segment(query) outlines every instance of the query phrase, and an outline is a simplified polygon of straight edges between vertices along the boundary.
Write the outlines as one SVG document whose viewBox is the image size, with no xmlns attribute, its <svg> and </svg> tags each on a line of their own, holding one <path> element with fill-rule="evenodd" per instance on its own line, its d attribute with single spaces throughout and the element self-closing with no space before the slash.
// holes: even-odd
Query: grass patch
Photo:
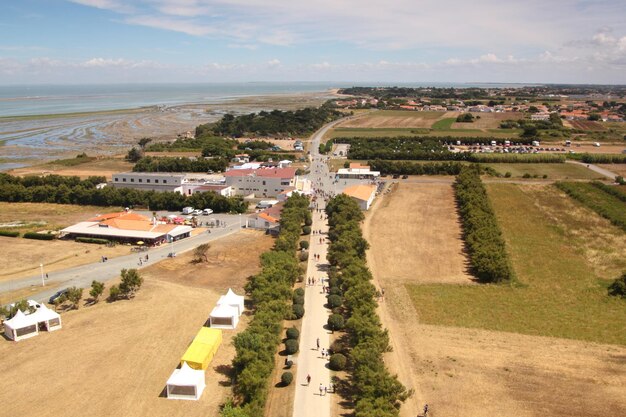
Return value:
<svg viewBox="0 0 626 417">
<path fill-rule="evenodd" d="M 84 164 L 95 161 L 98 158 L 94 157 L 90 157 L 83 154 L 74 158 L 64 159 L 55 160 L 50 162 L 49 165 L 58 166 L 68 167 L 72 167 Z"/>
<path fill-rule="evenodd" d="M 507 172 L 511 173 L 512 177 L 522 177 L 526 174 L 534 177 L 536 175 L 540 178 L 547 174 L 548 179 L 594 179 L 603 178 L 603 176 L 580 165 L 564 163 L 484 163 L 483 166 L 491 168 L 503 175 Z"/>
<path fill-rule="evenodd" d="M 452 126 L 453 122 L 454 124 L 456 120 L 456 118 L 445 118 L 440 120 L 439 120 L 432 125 L 432 129 L 437 130 L 450 130 Z"/>
<path fill-rule="evenodd" d="M 626 234 L 576 203 L 552 186 L 523 186 L 511 184 L 490 184 L 487 188 L 502 230 L 518 281 L 517 285 L 485 285 L 467 286 L 435 285 L 407 286 L 421 321 L 430 324 L 476 328 L 626 345 L 626 302 L 607 296 L 607 287 L 626 267 Z"/>
<path fill-rule="evenodd" d="M 559 188 L 578 201 L 619 227 L 626 231 L 626 203 L 622 201 L 617 197 L 590 183 L 582 183 L 565 182 L 556 184 Z"/>
</svg>

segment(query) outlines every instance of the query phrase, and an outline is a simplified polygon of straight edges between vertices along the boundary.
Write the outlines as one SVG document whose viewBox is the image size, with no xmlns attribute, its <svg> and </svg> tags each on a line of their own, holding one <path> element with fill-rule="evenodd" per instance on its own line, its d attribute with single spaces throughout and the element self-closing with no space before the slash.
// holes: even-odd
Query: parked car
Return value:
<svg viewBox="0 0 626 417">
<path fill-rule="evenodd" d="M 398 179 L 399 177 L 399 175 L 398 174 L 394 174 L 392 178 L 394 179 Z"/>
<path fill-rule="evenodd" d="M 192 214 L 195 215 L 201 215 L 203 214 L 203 210 L 197 209 L 195 210 L 194 210 Z"/>
<path fill-rule="evenodd" d="M 402 179 L 408 179 L 408 175 L 404 175 L 403 174 Z"/>
<path fill-rule="evenodd" d="M 58 291 L 50 297 L 48 302 L 53 305 L 55 301 L 64 295 L 68 292 L 68 288 Z"/>
<path fill-rule="evenodd" d="M 203 215 L 209 215 L 213 213 L 213 210 L 211 209 L 207 209 L 209 208 L 203 210 Z"/>
</svg>

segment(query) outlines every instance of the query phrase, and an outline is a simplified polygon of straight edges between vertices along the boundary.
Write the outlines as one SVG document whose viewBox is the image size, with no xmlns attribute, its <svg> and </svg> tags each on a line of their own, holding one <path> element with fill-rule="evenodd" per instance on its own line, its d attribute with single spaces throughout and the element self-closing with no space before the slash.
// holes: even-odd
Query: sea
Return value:
<svg viewBox="0 0 626 417">
<path fill-rule="evenodd" d="M 314 92 L 321 92 L 334 88 L 358 86 L 446 87 L 462 88 L 467 87 L 497 87 L 522 86 L 518 84 L 459 83 L 424 82 L 410 83 L 357 83 L 345 82 L 294 82 L 284 83 L 270 82 L 167 84 L 101 84 L 79 85 L 22 85 L 0 86 L 0 117 L 59 114 L 139 108 L 149 106 L 173 106 L 185 104 L 214 104 L 239 98 L 280 94 L 290 94 Z"/>
</svg>

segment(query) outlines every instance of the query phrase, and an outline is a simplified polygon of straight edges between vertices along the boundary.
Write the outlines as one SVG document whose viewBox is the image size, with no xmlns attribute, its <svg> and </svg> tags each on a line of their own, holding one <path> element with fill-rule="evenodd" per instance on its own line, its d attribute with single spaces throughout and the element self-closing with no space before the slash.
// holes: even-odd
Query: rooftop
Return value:
<svg viewBox="0 0 626 417">
<path fill-rule="evenodd" d="M 236 177 L 253 176 L 269 178 L 291 178 L 295 177 L 296 168 L 261 168 L 259 169 L 238 169 L 226 171 L 224 174 L 225 177 Z"/>
<path fill-rule="evenodd" d="M 343 190 L 343 193 L 349 196 L 360 200 L 367 201 L 376 190 L 376 186 L 368 184 L 358 184 L 360 185 L 355 185 L 347 187 Z"/>
</svg>

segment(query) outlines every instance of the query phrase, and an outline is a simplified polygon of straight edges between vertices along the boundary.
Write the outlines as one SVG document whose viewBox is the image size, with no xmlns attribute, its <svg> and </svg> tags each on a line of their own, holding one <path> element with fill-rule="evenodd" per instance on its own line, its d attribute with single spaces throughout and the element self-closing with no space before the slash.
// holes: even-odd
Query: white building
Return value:
<svg viewBox="0 0 626 417">
<path fill-rule="evenodd" d="M 362 165 L 358 163 L 350 163 L 349 168 L 343 168 L 339 169 L 336 175 L 337 178 L 346 179 L 366 179 L 375 180 L 380 176 L 380 172 L 376 171 L 370 171 L 370 167 L 366 165 Z"/>
<path fill-rule="evenodd" d="M 182 193 L 182 185 L 185 178 L 185 174 L 169 173 L 153 173 L 131 172 L 114 174 L 112 178 L 112 186 L 115 188 L 128 188 L 149 191 L 149 190 L 162 192 L 166 191 Z"/>
<path fill-rule="evenodd" d="M 367 184 L 361 184 L 347 187 L 342 192 L 355 200 L 358 204 L 361 209 L 365 211 L 369 209 L 375 197 L 377 187 L 375 185 Z"/>
<path fill-rule="evenodd" d="M 295 168 L 260 168 L 258 169 L 236 169 L 230 170 L 224 173 L 225 181 L 226 185 L 232 187 L 232 193 L 235 195 L 253 195 L 256 197 L 275 197 L 287 189 L 295 187 L 296 181 Z"/>
</svg>

